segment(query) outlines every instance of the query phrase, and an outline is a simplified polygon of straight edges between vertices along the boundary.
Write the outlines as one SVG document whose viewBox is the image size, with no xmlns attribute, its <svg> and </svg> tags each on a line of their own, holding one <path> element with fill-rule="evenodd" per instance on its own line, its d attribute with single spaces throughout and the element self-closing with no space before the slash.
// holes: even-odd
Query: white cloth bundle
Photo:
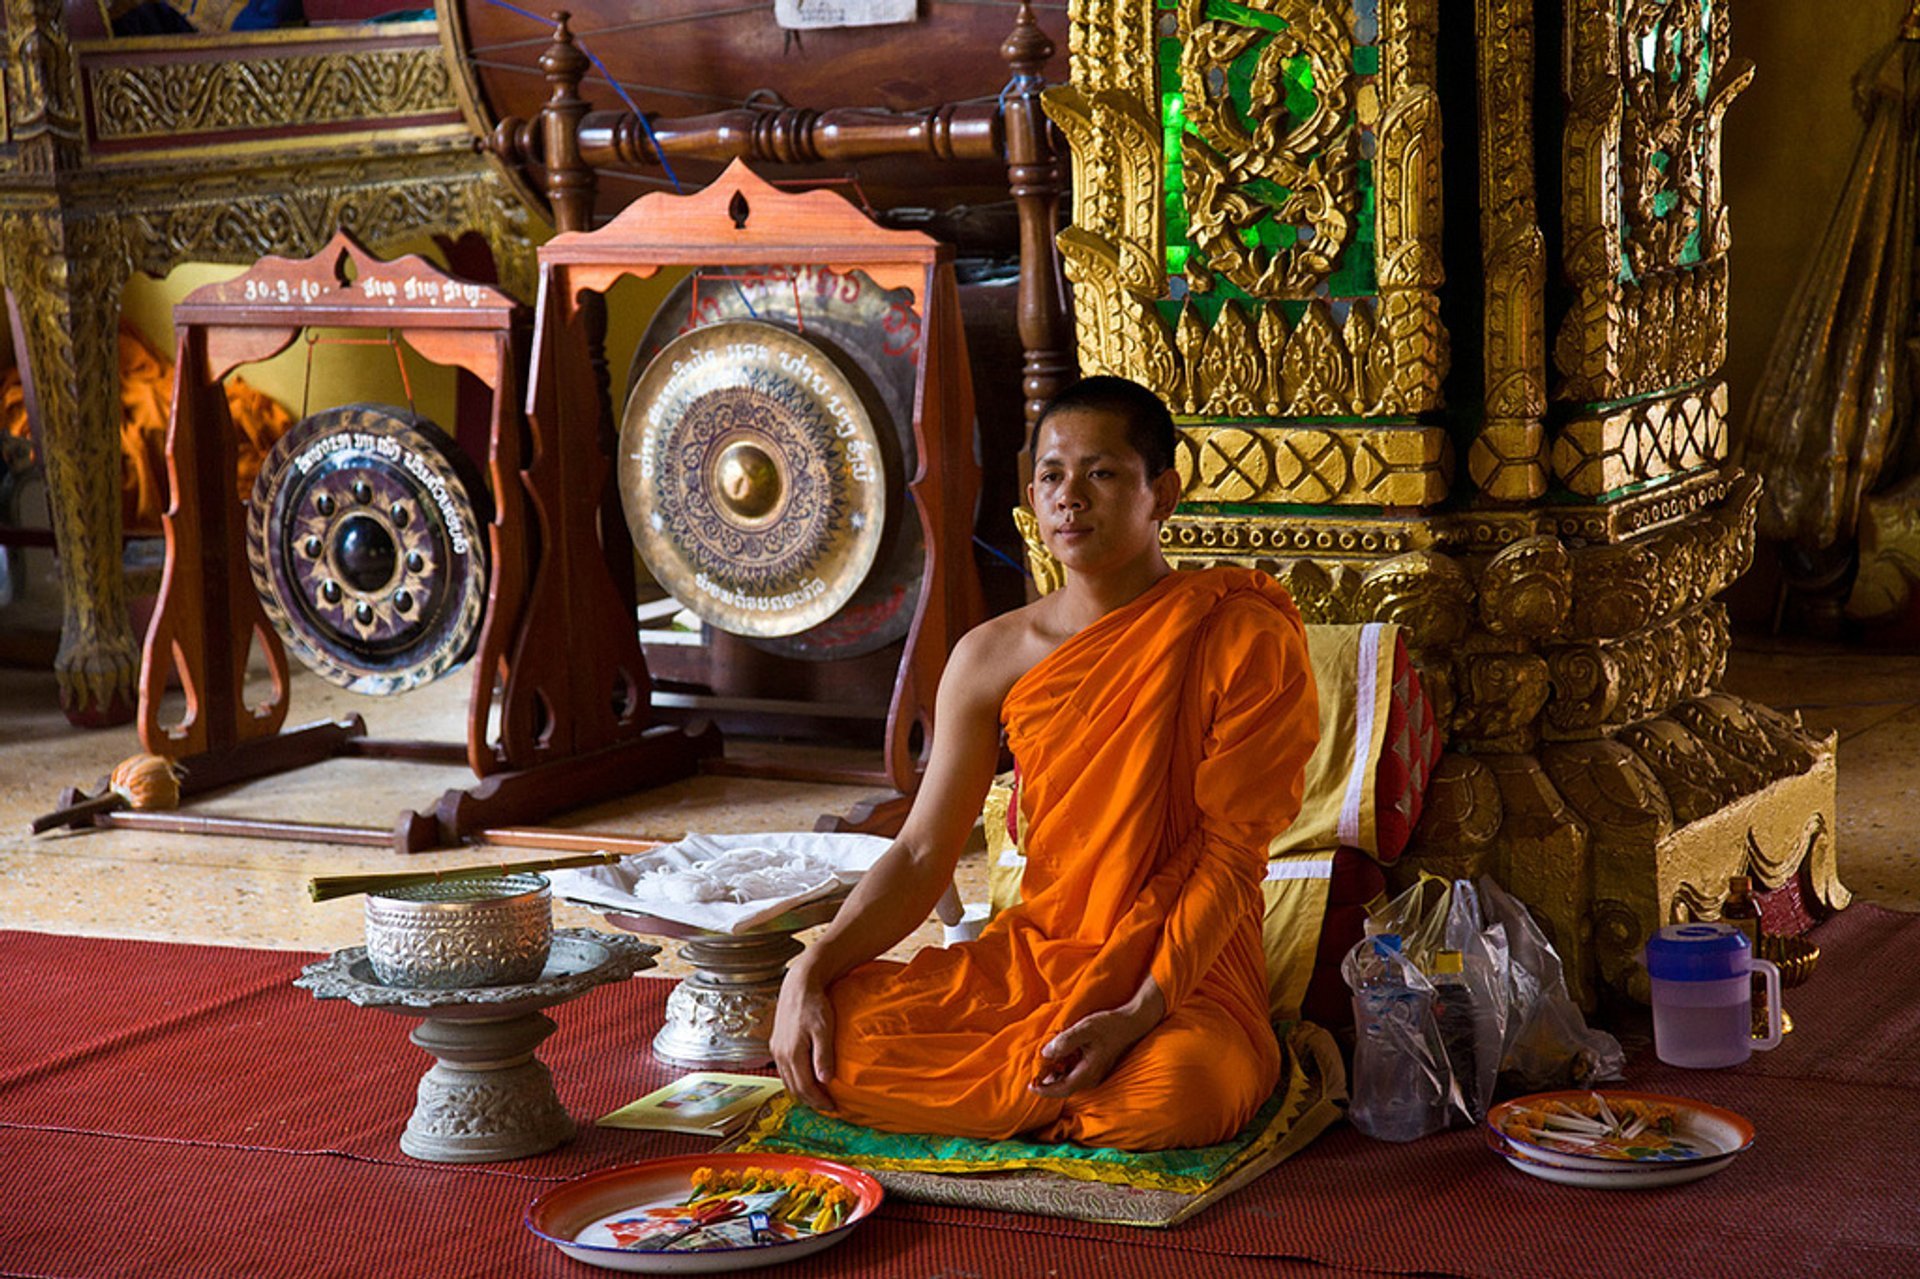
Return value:
<svg viewBox="0 0 1920 1279">
<path fill-rule="evenodd" d="M 691 835 L 675 843 L 607 866 L 550 872 L 554 895 L 601 911 L 647 915 L 715 932 L 744 933 L 800 905 L 854 883 L 891 844 L 887 839 L 867 835 L 797 832 L 761 834 Z"/>
</svg>

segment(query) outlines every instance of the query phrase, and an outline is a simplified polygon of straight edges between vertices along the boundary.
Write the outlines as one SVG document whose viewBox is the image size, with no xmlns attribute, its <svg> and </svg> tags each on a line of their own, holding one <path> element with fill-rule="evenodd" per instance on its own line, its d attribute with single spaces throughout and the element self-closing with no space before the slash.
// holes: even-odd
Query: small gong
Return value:
<svg viewBox="0 0 1920 1279">
<path fill-rule="evenodd" d="M 477 640 L 486 594 L 487 494 L 477 472 L 440 428 L 420 417 L 379 405 L 350 405 L 303 418 L 274 445 L 257 478 L 247 520 L 249 566 L 265 612 L 292 652 L 316 674 L 352 691 L 374 695 L 392 694 L 430 682 L 464 663 Z"/>
<path fill-rule="evenodd" d="M 693 330 L 669 342 L 643 373 L 628 401 L 621 430 L 618 482 L 633 541 L 655 578 L 686 607 L 719 629 L 749 637 L 792 636 L 831 617 L 856 595 L 882 546 L 888 509 L 887 461 L 865 397 L 826 350 L 790 329 L 762 321 L 728 321 Z"/>
</svg>

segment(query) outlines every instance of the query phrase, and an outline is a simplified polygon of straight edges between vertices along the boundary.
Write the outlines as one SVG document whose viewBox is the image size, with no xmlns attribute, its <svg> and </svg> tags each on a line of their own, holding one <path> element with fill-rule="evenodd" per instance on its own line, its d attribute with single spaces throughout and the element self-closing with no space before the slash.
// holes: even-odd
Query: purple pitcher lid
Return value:
<svg viewBox="0 0 1920 1279">
<path fill-rule="evenodd" d="M 1648 974 L 1655 979 L 1671 981 L 1714 981 L 1747 975 L 1751 970 L 1750 943 L 1745 934 L 1728 924 L 1716 922 L 1697 922 L 1664 926 L 1645 945 L 1645 961 Z"/>
</svg>

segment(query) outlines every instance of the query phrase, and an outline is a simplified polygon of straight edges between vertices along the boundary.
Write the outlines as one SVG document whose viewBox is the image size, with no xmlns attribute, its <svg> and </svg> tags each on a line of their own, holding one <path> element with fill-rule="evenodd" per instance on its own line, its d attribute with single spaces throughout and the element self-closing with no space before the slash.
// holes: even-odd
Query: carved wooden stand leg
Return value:
<svg viewBox="0 0 1920 1279">
<path fill-rule="evenodd" d="M 64 218 L 56 207 L 0 217 L 10 309 L 30 403 L 37 408 L 64 604 L 62 636 L 55 664 L 63 711 L 75 725 L 94 727 L 125 723 L 133 719 L 138 649 L 129 628 L 121 560 L 119 405 L 115 326 L 127 265 L 111 223 Z"/>
<path fill-rule="evenodd" d="M 425 1020 L 409 1035 L 412 1041 L 437 1059 L 419 1084 L 417 1104 L 399 1144 L 404 1152 L 416 1158 L 438 1162 L 487 1162 L 524 1157 L 555 1148 L 575 1135 L 575 1123 L 558 1100 L 549 1069 L 533 1057 L 535 1048 L 555 1030 L 555 1022 L 539 1011 L 501 1020 Z"/>
</svg>

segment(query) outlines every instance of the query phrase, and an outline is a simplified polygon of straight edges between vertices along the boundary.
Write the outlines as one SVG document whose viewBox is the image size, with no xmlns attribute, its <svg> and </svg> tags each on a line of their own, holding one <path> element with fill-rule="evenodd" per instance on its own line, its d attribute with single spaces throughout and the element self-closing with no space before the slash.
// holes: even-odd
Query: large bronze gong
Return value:
<svg viewBox="0 0 1920 1279">
<path fill-rule="evenodd" d="M 875 424 L 872 389 L 821 344 L 773 322 L 746 320 L 712 324 L 675 338 L 649 363 L 628 400 L 620 435 L 619 486 L 632 537 L 645 563 L 664 587 L 705 622 L 730 633 L 764 641 L 799 635 L 841 612 L 866 581 L 888 536 L 893 443 Z"/>
<path fill-rule="evenodd" d="M 749 636 L 749 643 L 778 655 L 818 660 L 846 658 L 869 653 L 906 636 L 917 606 L 924 567 L 924 536 L 904 484 L 918 466 L 912 425 L 922 320 L 909 289 L 881 289 L 864 273 L 806 263 L 772 268 L 706 268 L 682 280 L 659 307 L 635 351 L 628 384 L 635 387 L 664 347 L 678 336 L 703 327 L 754 318 L 789 327 L 830 355 L 875 401 L 875 422 L 889 468 L 889 493 L 895 496 L 879 557 L 858 590 L 837 613 L 801 633 L 783 636 Z"/>
<path fill-rule="evenodd" d="M 392 694 L 430 682 L 466 661 L 477 638 L 486 597 L 488 496 L 477 471 L 440 428 L 412 414 L 380 405 L 350 405 L 307 416 L 278 441 L 261 468 L 248 511 L 247 544 L 251 572 L 266 615 L 294 654 L 318 675 L 349 690 L 370 695 Z"/>
</svg>

